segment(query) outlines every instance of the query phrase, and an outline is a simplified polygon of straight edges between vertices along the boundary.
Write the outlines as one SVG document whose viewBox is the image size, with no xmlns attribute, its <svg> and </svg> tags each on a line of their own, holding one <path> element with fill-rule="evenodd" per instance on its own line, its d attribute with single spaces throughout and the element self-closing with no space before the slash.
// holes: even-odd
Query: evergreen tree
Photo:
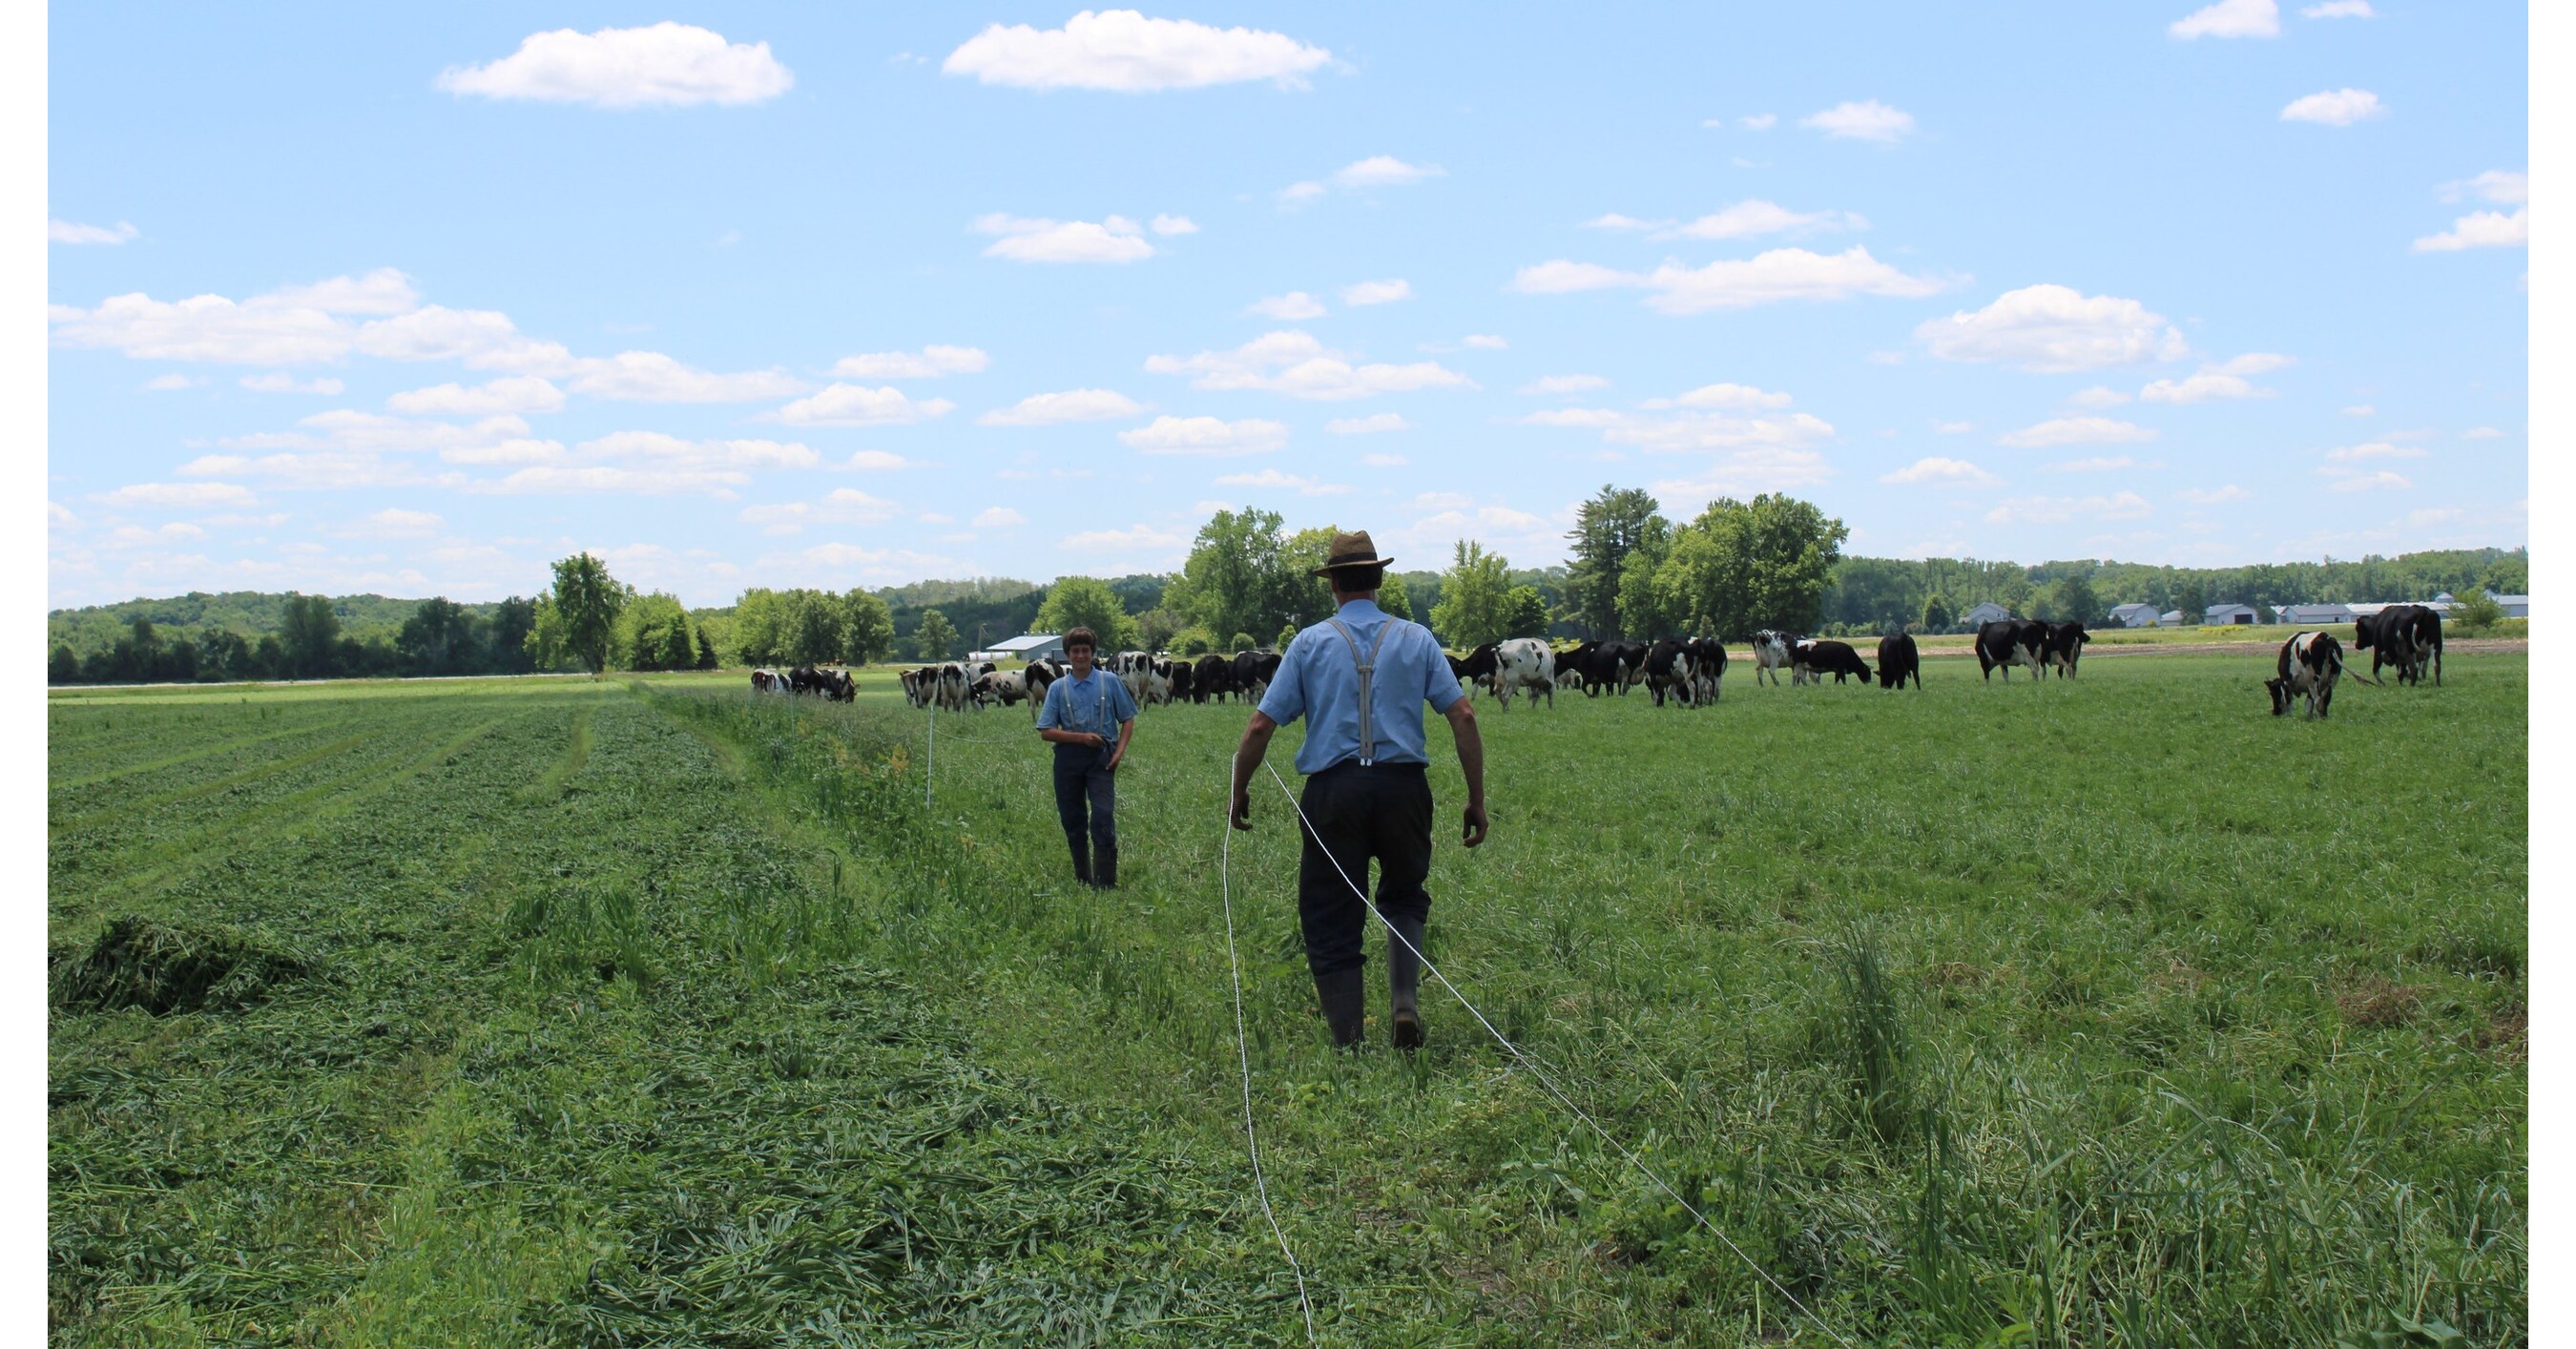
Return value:
<svg viewBox="0 0 2576 1349">
<path fill-rule="evenodd" d="M 1612 637 L 1621 631 L 1619 596 L 1629 557 L 1654 534 L 1661 523 L 1656 499 L 1644 490 L 1615 488 L 1605 484 L 1599 494 L 1579 506 L 1575 527 L 1566 535 L 1573 543 L 1565 584 L 1568 617 L 1594 638 Z"/>
<path fill-rule="evenodd" d="M 662 669 L 677 671 L 690 669 L 696 662 L 696 649 L 685 614 L 672 617 L 664 631 L 660 660 Z"/>
<path fill-rule="evenodd" d="M 701 625 L 697 630 L 696 639 L 695 668 L 704 671 L 711 671 L 719 668 L 717 653 L 705 627 Z"/>
<path fill-rule="evenodd" d="M 1948 631 L 1957 620 L 1947 601 L 1940 592 L 1935 591 L 1927 595 L 1922 609 L 1920 622 L 1923 631 L 1930 633 L 1940 633 Z"/>
</svg>

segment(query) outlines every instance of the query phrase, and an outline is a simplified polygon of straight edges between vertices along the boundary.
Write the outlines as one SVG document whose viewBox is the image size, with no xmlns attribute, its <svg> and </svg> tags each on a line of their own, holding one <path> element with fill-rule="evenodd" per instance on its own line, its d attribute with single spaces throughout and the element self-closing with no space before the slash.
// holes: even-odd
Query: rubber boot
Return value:
<svg viewBox="0 0 2576 1349">
<path fill-rule="evenodd" d="M 1321 1010 L 1336 1049 L 1352 1048 L 1359 1043 L 1364 1033 L 1365 1003 L 1365 973 L 1362 967 L 1315 975 Z"/>
<path fill-rule="evenodd" d="M 1114 844 L 1100 846 L 1096 849 L 1093 870 L 1093 884 L 1100 889 L 1107 890 L 1117 888 L 1118 850 Z"/>
<path fill-rule="evenodd" d="M 1067 837 L 1077 883 L 1087 886 L 1093 884 L 1093 876 L 1091 852 L 1087 836 L 1080 833 L 1068 833 Z"/>
<path fill-rule="evenodd" d="M 1391 1036 L 1394 1047 L 1401 1050 L 1418 1049 L 1425 1041 L 1418 1011 L 1417 993 L 1426 924 L 1420 917 L 1397 917 L 1388 920 L 1396 933 L 1389 940 L 1389 979 L 1391 998 Z"/>
</svg>

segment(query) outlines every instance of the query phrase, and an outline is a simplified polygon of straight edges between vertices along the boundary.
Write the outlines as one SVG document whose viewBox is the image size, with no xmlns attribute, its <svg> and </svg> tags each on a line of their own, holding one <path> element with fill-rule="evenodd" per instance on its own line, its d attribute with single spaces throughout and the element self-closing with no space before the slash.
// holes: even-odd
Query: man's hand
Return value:
<svg viewBox="0 0 2576 1349">
<path fill-rule="evenodd" d="M 1235 829 L 1249 831 L 1252 827 L 1250 812 L 1250 793 L 1248 787 L 1235 789 L 1230 811 L 1230 821 Z"/>
<path fill-rule="evenodd" d="M 1474 848 L 1483 842 L 1489 829 L 1489 821 L 1485 805 L 1480 801 L 1471 801 L 1464 809 L 1463 836 L 1464 847 Z"/>
<path fill-rule="evenodd" d="M 1105 766 L 1107 771 L 1115 771 L 1123 759 L 1124 748 L 1122 747 L 1112 752 Z"/>
<path fill-rule="evenodd" d="M 1107 742 L 1105 736 L 1097 733 L 1083 733 L 1086 738 L 1082 743 L 1087 747 L 1098 748 L 1105 746 Z"/>
</svg>

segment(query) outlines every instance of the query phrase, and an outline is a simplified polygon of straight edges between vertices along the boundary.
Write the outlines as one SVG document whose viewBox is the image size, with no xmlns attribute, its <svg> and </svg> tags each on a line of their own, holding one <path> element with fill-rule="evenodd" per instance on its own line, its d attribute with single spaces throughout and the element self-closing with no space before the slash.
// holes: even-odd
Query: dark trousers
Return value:
<svg viewBox="0 0 2576 1349">
<path fill-rule="evenodd" d="M 1114 748 L 1058 744 L 1054 746 L 1053 776 L 1058 813 L 1073 857 L 1077 881 L 1114 883 L 1117 855 L 1114 773 L 1105 766 Z"/>
<path fill-rule="evenodd" d="M 1432 800 L 1425 764 L 1363 765 L 1347 760 L 1307 779 L 1299 804 L 1313 829 L 1305 834 L 1299 870 L 1300 919 L 1311 973 L 1320 976 L 1364 965 L 1363 942 L 1374 919 L 1352 887 L 1368 884 L 1367 864 L 1374 857 L 1380 868 L 1375 901 L 1390 921 L 1426 920 L 1431 897 L 1424 887 L 1431 859 Z"/>
</svg>

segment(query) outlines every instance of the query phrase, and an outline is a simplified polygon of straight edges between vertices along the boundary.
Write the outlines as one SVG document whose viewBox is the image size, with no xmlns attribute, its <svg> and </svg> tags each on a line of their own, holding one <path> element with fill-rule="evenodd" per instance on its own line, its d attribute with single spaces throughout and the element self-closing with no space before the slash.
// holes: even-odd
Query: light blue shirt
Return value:
<svg viewBox="0 0 2576 1349">
<path fill-rule="evenodd" d="M 1138 709 L 1121 678 L 1095 666 L 1089 678 L 1079 680 L 1067 674 L 1048 685 L 1036 725 L 1039 730 L 1052 729 L 1099 734 L 1114 745 L 1120 724 L 1134 718 Z"/>
<path fill-rule="evenodd" d="M 1371 599 L 1353 599 L 1341 605 L 1337 615 L 1365 656 L 1386 630 L 1375 656 L 1370 706 L 1375 763 L 1426 764 L 1428 760 L 1421 710 L 1426 702 L 1444 715 L 1464 694 L 1440 646 L 1426 627 L 1386 615 Z M 1258 710 L 1282 726 L 1306 715 L 1307 731 L 1294 763 L 1299 773 L 1310 775 L 1361 755 L 1357 660 L 1350 645 L 1329 621 L 1303 629 L 1292 641 Z"/>
</svg>

